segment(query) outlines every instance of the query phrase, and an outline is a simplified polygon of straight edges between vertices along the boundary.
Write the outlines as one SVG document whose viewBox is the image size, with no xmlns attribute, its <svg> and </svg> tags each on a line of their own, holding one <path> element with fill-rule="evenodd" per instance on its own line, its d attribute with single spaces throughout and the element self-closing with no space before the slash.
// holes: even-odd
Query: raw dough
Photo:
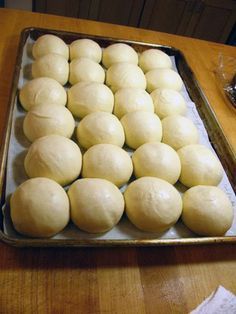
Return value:
<svg viewBox="0 0 236 314">
<path fill-rule="evenodd" d="M 233 210 L 232 205 L 228 197 L 222 190 L 217 187 L 213 186 L 206 186 L 200 185 L 191 188 L 184 193 L 183 198 L 183 208 L 182 219 L 189 229 L 200 235 L 211 236 L 220 236 L 224 235 L 227 230 L 231 227 L 233 220 Z"/>
<path fill-rule="evenodd" d="M 94 178 L 90 179 L 81 179 L 74 182 L 70 187 L 68 193 L 71 206 L 71 218 L 75 225 L 82 230 L 92 233 L 102 233 L 107 231 L 114 227 L 119 221 L 124 211 L 124 199 L 122 194 L 116 186 L 110 182 L 103 179 Z"/>
<path fill-rule="evenodd" d="M 145 90 L 146 88 L 146 79 L 144 74 L 140 67 L 134 64 L 128 63 L 117 63 L 109 67 L 109 68 L 106 73 L 106 85 L 107 85 L 112 89 L 113 93 L 122 88 L 140 88 Z"/>
<path fill-rule="evenodd" d="M 108 144 L 113 144 L 121 147 L 124 145 L 125 139 L 124 131 L 122 125 L 116 116 L 110 113 L 104 112 L 95 112 L 88 115 L 81 120 L 77 128 L 77 133 L 76 131 L 78 141 L 80 145 L 87 149 L 95 144 L 99 144 L 103 143 Z"/>
<path fill-rule="evenodd" d="M 122 43 L 118 43 L 110 45 L 103 50 L 102 62 L 105 67 L 108 68 L 112 65 L 116 63 L 123 63 L 121 62 L 131 63 L 137 65 L 138 63 L 138 56 L 135 50 L 130 46 L 126 44 Z"/>
<path fill-rule="evenodd" d="M 104 83 L 105 79 L 105 72 L 100 64 L 90 59 L 86 58 L 81 58 L 77 59 L 73 59 L 70 64 L 70 69 L 69 82 L 73 85 L 79 82 L 93 82 Z"/>
<path fill-rule="evenodd" d="M 190 187 L 198 185 L 213 185 L 217 186 L 222 179 L 223 175 L 223 168 L 220 162 L 210 149 L 202 145 L 188 145 L 177 151 L 180 158 L 181 164 L 181 169 L 180 182 L 186 186 Z"/>
<path fill-rule="evenodd" d="M 67 96 L 66 92 L 62 86 L 55 80 L 51 78 L 43 77 L 39 77 L 41 78 L 36 78 L 27 82 L 22 88 L 19 93 L 19 99 L 21 104 L 26 111 L 30 110 L 30 108 L 36 105 L 49 104 L 55 104 L 65 106 L 67 101 Z"/>
<path fill-rule="evenodd" d="M 92 82 L 80 82 L 71 87 L 68 91 L 68 108 L 72 113 L 76 117 L 82 118 L 89 114 L 93 112 L 102 111 L 111 113 L 113 111 L 114 101 L 114 97 L 112 91 L 105 85 L 100 83 Z"/>
<path fill-rule="evenodd" d="M 86 178 L 99 178 L 106 179 L 110 181 L 119 187 L 120 187 L 129 181 L 133 171 L 133 167 L 131 159 L 129 155 L 126 151 L 119 147 L 111 144 L 98 144 L 89 148 L 83 156 L 83 161 L 82 176 Z"/>
<path fill-rule="evenodd" d="M 170 184 L 164 180 L 152 177 L 144 177 L 130 183 L 124 194 L 126 209 L 126 213 L 131 222 L 138 228 L 144 231 L 151 232 L 164 232 L 177 222 L 182 212 L 182 201 L 179 192 Z"/>
<path fill-rule="evenodd" d="M 159 69 L 155 69 L 150 71 L 146 73 L 147 87 L 147 91 L 151 93 L 154 90 L 158 88 L 165 88 L 172 89 L 178 91 L 182 90 L 183 82 L 179 74 L 173 70 L 171 69 L 161 68 Z"/>
<path fill-rule="evenodd" d="M 52 53 L 62 55 L 67 61 L 69 57 L 69 49 L 68 47 L 62 39 L 54 35 L 48 34 L 47 34 L 38 38 L 35 42 L 32 49 L 32 53 L 34 58 L 37 59 L 43 56 Z"/>
<path fill-rule="evenodd" d="M 153 69 L 160 68 L 170 68 L 172 67 L 172 63 L 170 58 L 167 54 L 160 50 L 156 49 L 147 49 L 140 54 L 139 59 L 139 65 L 145 73 Z"/>
<path fill-rule="evenodd" d="M 183 115 L 185 114 L 187 109 L 185 100 L 182 95 L 178 92 L 177 91 L 165 88 L 161 88 L 153 91 L 151 94 L 152 99 L 154 104 L 155 112 L 158 116 L 162 119 L 168 116 L 179 114 L 179 115 Z"/>
<path fill-rule="evenodd" d="M 180 148 L 190 144 L 194 144 L 198 143 L 199 137 L 198 131 L 196 127 L 191 120 L 187 118 L 180 115 L 172 115 L 174 116 L 169 116 L 165 118 L 162 120 L 162 124 L 163 136 L 162 141 L 167 144 L 174 148 L 176 150 L 180 149 Z"/>
<path fill-rule="evenodd" d="M 58 183 L 64 186 L 70 183 L 74 180 L 79 176 L 81 170 L 82 160 L 82 156 L 78 145 L 71 140 L 62 136 L 56 135 L 50 135 L 37 139 L 30 147 L 24 161 L 24 166 L 27 174 L 30 178 L 37 177 L 46 177 L 54 180 Z"/>
<path fill-rule="evenodd" d="M 120 119 L 127 113 L 129 112 L 138 111 L 148 111 L 154 113 L 154 107 L 153 102 L 151 97 L 144 89 L 134 88 L 124 88 L 117 91 L 114 96 L 115 98 L 114 110 L 114 114 Z"/>
<path fill-rule="evenodd" d="M 179 178 L 181 169 L 180 159 L 179 159 L 178 155 L 174 149 L 163 143 L 153 142 L 151 143 L 146 143 L 141 146 L 133 153 L 132 158 L 134 169 L 134 173 L 137 178 L 142 177 L 148 176 L 155 177 L 165 180 L 171 184 L 175 184 Z"/>
<path fill-rule="evenodd" d="M 41 57 L 33 62 L 32 67 L 32 74 L 33 78 L 42 77 L 48 77 L 54 79 L 60 83 L 60 84 L 64 85 L 67 83 L 69 74 L 69 65 L 67 61 L 63 56 L 56 54 L 48 54 L 46 55 Z"/>
<path fill-rule="evenodd" d="M 158 116 L 153 113 L 149 112 L 141 111 L 137 111 L 135 112 L 131 112 L 122 117 L 121 122 L 123 126 L 125 133 L 125 141 L 128 146 L 134 149 L 138 148 L 140 146 L 145 143 L 149 142 L 153 142 L 155 141 L 160 142 L 162 138 L 162 127 L 161 122 Z"/>
<path fill-rule="evenodd" d="M 88 58 L 98 63 L 100 63 L 102 56 L 102 50 L 100 46 L 94 41 L 90 39 L 79 39 L 72 42 L 69 47 L 70 49 L 70 60 L 71 60 L 83 57 Z"/>
<path fill-rule="evenodd" d="M 63 230 L 68 223 L 70 218 L 69 205 L 69 200 L 66 193 L 62 187 L 54 181 L 47 178 L 34 178 L 26 181 L 19 186 L 12 195 L 10 201 L 10 212 L 12 221 L 15 228 L 19 233 L 33 237 L 50 237 Z"/>
<path fill-rule="evenodd" d="M 40 105 L 32 107 L 26 115 L 24 119 L 23 126 L 23 130 L 26 137 L 32 142 L 37 139 L 46 135 L 55 134 L 67 137 L 68 139 L 72 136 L 75 126 L 75 122 L 73 117 L 69 110 L 63 106 L 59 106 L 55 104 L 47 105 L 49 104 L 43 104 L 45 105 Z"/>
</svg>

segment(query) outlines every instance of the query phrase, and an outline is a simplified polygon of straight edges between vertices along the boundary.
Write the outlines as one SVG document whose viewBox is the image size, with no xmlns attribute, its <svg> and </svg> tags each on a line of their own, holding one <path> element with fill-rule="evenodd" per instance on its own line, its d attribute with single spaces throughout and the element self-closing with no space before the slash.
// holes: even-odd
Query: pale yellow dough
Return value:
<svg viewBox="0 0 236 314">
<path fill-rule="evenodd" d="M 162 141 L 177 150 L 187 145 L 192 144 L 197 144 L 199 139 L 199 136 L 198 131 L 196 127 L 193 122 L 189 119 L 180 115 L 174 115 L 166 117 L 162 120 L 162 124 L 163 136 Z"/>
<path fill-rule="evenodd" d="M 100 83 L 92 82 L 80 82 L 71 87 L 68 91 L 68 108 L 72 113 L 76 117 L 82 118 L 91 113 L 94 112 L 102 111 L 111 113 L 113 111 L 114 101 L 114 96 L 111 90 L 105 85 Z"/>
<path fill-rule="evenodd" d="M 98 63 L 100 63 L 102 56 L 102 50 L 100 46 L 94 41 L 90 39 L 85 38 L 83 39 L 79 39 L 72 42 L 69 47 L 70 51 L 70 60 L 77 59 L 83 57 L 88 58 Z"/>
<path fill-rule="evenodd" d="M 114 110 L 114 114 L 120 119 L 127 113 L 135 111 L 148 111 L 154 113 L 154 107 L 153 102 L 151 97 L 144 89 L 134 88 L 124 88 L 117 91 L 114 96 L 115 98 Z"/>
<path fill-rule="evenodd" d="M 200 185 L 191 188 L 184 193 L 183 198 L 183 208 L 182 219 L 189 229 L 196 233 L 200 235 L 209 236 L 221 236 L 225 234 L 227 230 L 231 227 L 233 220 L 233 208 L 231 203 L 228 197 L 222 190 L 217 187 L 213 186 L 206 186 Z"/>
<path fill-rule="evenodd" d="M 94 61 L 88 58 L 80 58 L 76 59 L 73 59 L 70 64 L 70 66 L 69 83 L 73 85 L 79 82 L 93 82 L 104 83 L 105 79 L 105 72 L 101 65 Z"/>
<path fill-rule="evenodd" d="M 19 233 L 32 237 L 51 237 L 65 228 L 69 221 L 70 216 L 69 205 L 69 200 L 66 193 L 62 187 L 54 181 L 47 178 L 34 178 L 26 181 L 19 186 L 12 195 L 10 201 L 10 212 L 12 221 L 15 228 Z"/>
<path fill-rule="evenodd" d="M 160 50 L 156 49 L 147 49 L 140 54 L 139 59 L 139 65 L 145 73 L 151 70 L 158 68 L 170 68 L 172 67 L 172 63 L 170 58 L 167 54 Z"/>
<path fill-rule="evenodd" d="M 45 105 L 40 105 L 32 107 L 25 116 L 23 124 L 23 130 L 26 137 L 32 142 L 37 139 L 46 135 L 55 134 L 63 136 L 69 138 L 72 136 L 75 126 L 75 122 L 73 117 L 69 110 L 63 106 L 59 106 L 55 104 L 43 104 Z"/>
<path fill-rule="evenodd" d="M 156 177 L 165 180 L 171 184 L 175 184 L 179 178 L 180 174 L 181 168 L 180 160 L 175 150 L 169 146 L 163 143 L 153 142 L 147 143 L 141 146 L 133 153 L 132 158 L 134 169 L 134 173 L 136 178 L 148 176 Z"/>
<path fill-rule="evenodd" d="M 78 125 L 76 133 L 79 144 L 83 147 L 87 149 L 95 144 L 99 144 L 103 143 L 108 144 L 113 144 L 121 147 L 124 145 L 125 139 L 124 131 L 122 125 L 116 116 L 110 113 L 104 112 L 95 112 L 88 115 L 81 120 Z"/>
<path fill-rule="evenodd" d="M 65 106 L 67 101 L 67 96 L 66 92 L 59 82 L 51 78 L 45 77 L 39 77 L 41 78 L 36 78 L 27 82 L 22 88 L 19 93 L 19 99 L 21 104 L 26 111 L 30 110 L 33 106 L 37 105 L 50 104 L 48 105 L 55 104 Z"/>
<path fill-rule="evenodd" d="M 183 96 L 177 91 L 165 88 L 161 88 L 153 91 L 151 94 L 152 99 L 154 104 L 155 112 L 158 116 L 162 119 L 168 116 L 179 114 L 180 115 L 184 115 L 186 112 L 187 108 L 185 100 Z"/>
<path fill-rule="evenodd" d="M 69 65 L 66 59 L 62 56 L 57 54 L 52 54 L 52 53 L 43 56 L 35 60 L 32 65 L 32 74 L 33 78 L 44 77 L 48 77 L 54 79 L 60 83 L 61 85 L 65 85 L 67 83 L 69 74 Z"/>
<path fill-rule="evenodd" d="M 192 187 L 198 185 L 212 185 L 217 186 L 222 179 L 223 175 L 223 168 L 220 162 L 210 149 L 202 145 L 196 145 L 188 145 L 178 150 L 177 152 L 180 158 L 181 164 L 181 174 L 179 179 L 181 183 L 188 187 Z"/>
<path fill-rule="evenodd" d="M 127 63 L 131 63 L 137 65 L 138 63 L 138 56 L 135 50 L 130 46 L 126 44 L 122 43 L 116 43 L 106 47 L 103 51 L 102 62 L 105 67 L 108 68 L 112 65 L 116 63 L 126 62 Z"/>
<path fill-rule="evenodd" d="M 150 112 L 140 111 L 134 111 L 136 112 L 131 112 L 122 117 L 121 122 L 123 126 L 125 133 L 125 141 L 128 146 L 134 149 L 138 148 L 140 146 L 145 143 L 149 142 L 153 142 L 155 141 L 160 142 L 162 138 L 162 127 L 161 122 L 159 118 L 156 114 Z"/>
<path fill-rule="evenodd" d="M 68 193 L 71 206 L 71 218 L 75 225 L 84 231 L 91 233 L 102 233 L 107 231 L 114 227 L 119 221 L 124 211 L 124 199 L 122 194 L 116 186 L 107 180 L 95 178 L 89 179 L 81 179 L 74 182 L 70 187 Z"/>
<path fill-rule="evenodd" d="M 27 174 L 30 178 L 39 177 L 44 177 L 49 178 L 54 180 L 61 185 L 64 186 L 71 183 L 73 181 L 79 176 L 81 170 L 82 162 L 82 156 L 78 145 L 71 140 L 62 136 L 56 135 L 49 135 L 38 139 L 31 145 L 28 151 L 24 161 L 24 166 Z"/>
<path fill-rule="evenodd" d="M 89 148 L 83 156 L 83 161 L 82 176 L 85 178 L 101 178 L 113 182 L 116 186 L 120 187 L 129 181 L 133 171 L 133 167 L 131 159 L 129 155 L 126 151 L 119 147 L 111 144 L 98 144 Z"/>
<path fill-rule="evenodd" d="M 151 232 L 156 232 L 160 233 L 165 231 L 175 224 L 181 215 L 182 209 L 182 200 L 178 191 L 169 183 L 161 179 L 150 177 L 144 177 L 134 181 L 129 185 L 124 194 L 126 209 L 126 213 L 131 222 L 138 228 L 144 231 Z"/>
<path fill-rule="evenodd" d="M 56 54 L 63 56 L 67 61 L 69 57 L 69 49 L 65 42 L 60 38 L 54 35 L 49 34 L 45 34 L 47 35 L 40 36 L 33 45 L 32 52 L 34 58 L 37 59 L 43 56 L 51 53 Z"/>
<path fill-rule="evenodd" d="M 147 89 L 147 90 L 150 94 L 153 90 L 160 88 L 165 88 L 172 89 L 178 91 L 182 90 L 183 83 L 182 79 L 178 73 L 171 69 L 165 68 L 160 68 L 158 69 L 153 69 L 146 73 Z"/>
</svg>

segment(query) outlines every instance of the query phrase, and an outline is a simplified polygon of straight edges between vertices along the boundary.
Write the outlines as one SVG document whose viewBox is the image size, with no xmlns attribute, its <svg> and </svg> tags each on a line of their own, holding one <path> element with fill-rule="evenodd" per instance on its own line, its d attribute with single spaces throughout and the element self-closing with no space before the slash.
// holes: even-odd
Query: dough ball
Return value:
<svg viewBox="0 0 236 314">
<path fill-rule="evenodd" d="M 102 111 L 111 113 L 113 111 L 114 101 L 114 96 L 111 90 L 105 85 L 100 83 L 92 82 L 80 82 L 71 87 L 68 91 L 68 108 L 72 113 L 76 117 L 82 118 L 89 114 L 93 112 Z"/>
<path fill-rule="evenodd" d="M 54 181 L 47 178 L 34 178 L 26 181 L 19 186 L 12 195 L 10 201 L 10 212 L 12 221 L 15 229 L 22 234 L 33 237 L 50 237 L 56 234 L 65 228 L 69 221 L 70 216 L 69 207 L 69 200 L 66 193 L 62 187 Z"/>
<path fill-rule="evenodd" d="M 127 113 L 135 111 L 148 111 L 153 113 L 154 111 L 154 107 L 153 102 L 151 97 L 144 89 L 134 88 L 124 88 L 117 91 L 114 96 L 115 97 L 114 114 L 120 119 Z"/>
<path fill-rule="evenodd" d="M 184 115 L 186 112 L 187 108 L 185 100 L 182 95 L 178 92 L 174 90 L 163 88 L 159 89 L 157 89 L 152 92 L 151 95 L 154 104 L 155 112 L 158 116 L 162 119 L 168 116 L 179 114 L 180 115 Z"/>
<path fill-rule="evenodd" d="M 154 142 L 150 143 L 146 143 L 141 146 L 133 153 L 132 158 L 134 169 L 134 173 L 137 178 L 146 176 L 155 177 L 165 180 L 171 184 L 175 184 L 179 178 L 181 170 L 181 166 L 179 157 L 175 150 L 169 146 L 163 143 Z"/>
<path fill-rule="evenodd" d="M 116 63 L 123 63 L 123 62 L 127 63 L 131 63 L 137 65 L 138 63 L 138 56 L 135 50 L 130 46 L 126 44 L 122 43 L 117 43 L 111 45 L 107 47 L 103 50 L 102 62 L 105 67 L 108 68 L 112 65 Z"/>
<path fill-rule="evenodd" d="M 123 128 L 120 122 L 117 117 L 110 113 L 104 112 L 95 112 L 88 115 L 81 120 L 78 126 L 77 131 L 77 138 L 81 146 L 87 149 L 92 146 L 98 144 L 111 144 L 116 145 L 122 147 L 125 141 L 125 137 Z"/>
<path fill-rule="evenodd" d="M 41 57 L 32 63 L 32 74 L 33 78 L 44 77 L 48 77 L 54 79 L 60 83 L 60 84 L 64 85 L 67 83 L 69 74 L 69 65 L 66 59 L 60 55 L 56 54 L 48 54 L 46 55 Z"/>
<path fill-rule="evenodd" d="M 68 194 L 71 206 L 71 217 L 74 224 L 82 230 L 92 233 L 102 233 L 107 231 L 114 227 L 119 221 L 124 211 L 124 199 L 122 194 L 116 186 L 107 180 L 95 178 L 89 179 L 81 179 L 74 182 L 69 189 Z"/>
<path fill-rule="evenodd" d="M 44 137 L 37 139 L 30 147 L 25 158 L 24 163 L 25 170 L 27 174 L 30 178 L 37 177 L 44 177 L 52 179 L 63 186 L 67 185 L 76 179 L 79 175 L 81 170 L 82 160 L 82 156 L 79 148 L 76 143 L 71 140 L 61 136 L 57 135 L 49 135 Z"/>
<path fill-rule="evenodd" d="M 145 73 L 151 70 L 158 68 L 170 68 L 172 67 L 172 63 L 170 58 L 167 54 L 160 50 L 156 49 L 149 49 L 142 52 L 139 57 L 139 65 Z"/>
<path fill-rule="evenodd" d="M 131 222 L 138 228 L 144 231 L 151 232 L 164 232 L 177 222 L 182 212 L 182 200 L 180 195 L 176 189 L 170 184 L 164 180 L 152 177 L 144 177 L 134 181 L 129 185 L 124 194 L 126 209 L 126 213 Z"/>
<path fill-rule="evenodd" d="M 67 61 L 69 57 L 69 49 L 68 47 L 62 39 L 54 35 L 48 34 L 47 34 L 38 38 L 35 42 L 33 46 L 32 53 L 34 58 L 37 59 L 41 57 L 51 53 L 56 54 L 63 56 Z"/>
<path fill-rule="evenodd" d="M 129 181 L 133 171 L 133 167 L 131 159 L 129 155 L 126 151 L 119 147 L 111 144 L 98 144 L 89 148 L 86 152 L 83 157 L 83 161 L 82 176 L 86 178 L 101 178 L 110 181 L 119 187 L 120 187 Z"/>
<path fill-rule="evenodd" d="M 150 71 L 146 73 L 147 87 L 147 91 L 151 93 L 154 90 L 160 88 L 165 88 L 172 89 L 178 91 L 182 90 L 183 83 L 182 79 L 178 73 L 171 69 L 161 68 L 157 69 L 155 69 Z"/>
<path fill-rule="evenodd" d="M 90 59 L 86 58 L 80 58 L 78 59 L 73 59 L 70 64 L 70 69 L 69 82 L 73 85 L 79 82 L 93 82 L 104 83 L 105 79 L 105 72 L 101 65 L 94 61 Z"/>
<path fill-rule="evenodd" d="M 63 106 L 59 106 L 55 104 L 47 105 L 49 104 L 43 104 L 45 105 L 40 105 L 32 107 L 26 115 L 24 119 L 23 125 L 23 129 L 24 133 L 28 140 L 32 142 L 37 139 L 46 135 L 55 134 L 63 136 L 69 138 L 72 136 L 74 130 L 75 124 L 74 118 L 68 109 Z"/>
<path fill-rule="evenodd" d="M 179 179 L 181 183 L 188 187 L 199 185 L 213 185 L 215 186 L 219 184 L 222 179 L 223 175 L 223 169 L 221 164 L 217 157 L 213 153 L 210 149 L 202 145 L 188 145 L 184 147 L 177 151 L 180 158 L 181 164 L 181 174 Z"/>
<path fill-rule="evenodd" d="M 183 208 L 182 219 L 186 226 L 194 232 L 200 235 L 209 236 L 221 236 L 225 234 L 227 230 L 231 227 L 233 220 L 233 210 L 232 205 L 228 197 L 222 190 L 217 187 L 213 186 L 206 186 L 200 185 L 191 188 L 184 193 L 183 198 Z"/>
<path fill-rule="evenodd" d="M 73 41 L 70 45 L 70 58 L 71 60 L 80 58 L 82 57 L 90 59 L 98 63 L 100 63 L 102 56 L 102 50 L 100 46 L 94 41 L 90 39 L 80 39 Z"/>
<path fill-rule="evenodd" d="M 174 148 L 176 150 L 180 149 L 180 148 L 190 144 L 194 144 L 198 143 L 199 137 L 197 128 L 195 126 L 191 120 L 187 118 L 180 115 L 172 115 L 174 116 L 169 116 L 165 118 L 162 120 L 162 124 L 163 136 L 162 141 L 167 144 Z"/>
<path fill-rule="evenodd" d="M 55 80 L 50 78 L 44 77 L 39 77 L 41 78 L 36 78 L 27 82 L 22 88 L 19 93 L 19 99 L 21 104 L 26 111 L 30 110 L 33 106 L 37 105 L 41 105 L 46 103 L 49 104 L 55 104 L 65 106 L 67 101 L 67 96 L 66 92 L 62 86 Z"/>
<path fill-rule="evenodd" d="M 106 85 L 107 85 L 111 88 L 113 92 L 115 92 L 119 89 L 124 88 L 140 88 L 145 90 L 146 88 L 146 79 L 144 74 L 142 70 L 137 65 L 129 63 L 117 63 L 113 65 L 107 70 L 106 77 Z"/>
<path fill-rule="evenodd" d="M 123 126 L 125 133 L 125 141 L 128 146 L 134 149 L 138 148 L 140 146 L 145 143 L 150 142 L 156 142 L 154 141 L 160 142 L 162 138 L 162 127 L 161 122 L 158 116 L 150 112 L 137 111 L 135 112 L 131 112 L 122 117 L 121 122 Z"/>
</svg>

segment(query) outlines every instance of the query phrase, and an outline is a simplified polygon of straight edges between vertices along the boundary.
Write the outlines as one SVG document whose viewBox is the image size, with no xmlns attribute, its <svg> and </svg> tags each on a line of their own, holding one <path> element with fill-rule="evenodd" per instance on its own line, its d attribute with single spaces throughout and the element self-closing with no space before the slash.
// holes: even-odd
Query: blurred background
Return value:
<svg viewBox="0 0 236 314">
<path fill-rule="evenodd" d="M 236 45 L 236 0 L 0 0 L 0 6 L 2 7 L 26 10 L 43 13 L 93 20 L 110 23 L 137 27 L 175 34 L 208 40 L 231 45 Z"/>
</svg>

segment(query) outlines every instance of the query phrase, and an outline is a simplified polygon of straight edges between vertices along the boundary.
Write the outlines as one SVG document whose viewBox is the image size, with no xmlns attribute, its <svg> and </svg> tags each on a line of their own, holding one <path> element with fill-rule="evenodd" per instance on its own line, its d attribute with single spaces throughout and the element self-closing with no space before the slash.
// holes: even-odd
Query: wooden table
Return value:
<svg viewBox="0 0 236 314">
<path fill-rule="evenodd" d="M 236 294 L 236 247 L 232 245 L 214 245 L 174 247 L 139 248 L 120 248 L 42 249 L 21 249 L 13 248 L 1 243 L 0 248 L 0 313 L 84 313 L 187 313 L 194 308 L 218 286 L 222 285 Z M 89 21 L 26 12 L 0 9 L 0 79 L 0 123 L 1 145 L 4 140 L 2 135 L 6 120 L 7 107 L 20 32 L 25 27 L 33 26 L 114 37 L 170 45 L 181 49 L 184 53 L 211 105 L 231 145 L 236 153 L 236 115 L 235 111 L 219 91 L 214 73 L 217 64 L 219 51 L 225 55 L 236 57 L 236 48 L 194 39 L 167 34 Z"/>
</svg>

